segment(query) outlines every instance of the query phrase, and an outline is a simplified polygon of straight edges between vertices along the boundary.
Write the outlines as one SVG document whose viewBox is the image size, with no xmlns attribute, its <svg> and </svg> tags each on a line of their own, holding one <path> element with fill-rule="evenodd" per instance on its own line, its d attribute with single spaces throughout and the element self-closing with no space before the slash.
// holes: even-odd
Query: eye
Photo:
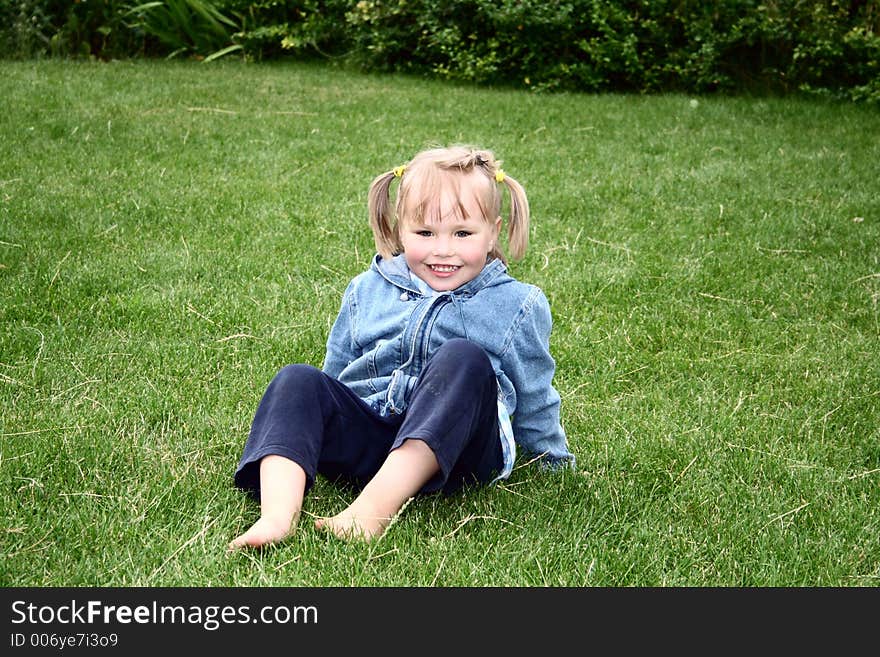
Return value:
<svg viewBox="0 0 880 657">
<path fill-rule="evenodd" d="M 429 230 L 418 230 L 417 232 L 416 230 L 416 235 L 423 237 L 431 237 L 433 233 Z"/>
<path fill-rule="evenodd" d="M 461 238 L 465 238 L 473 234 L 472 233 L 472 232 L 464 230 L 458 230 L 460 231 L 456 231 L 455 236 Z"/>
</svg>

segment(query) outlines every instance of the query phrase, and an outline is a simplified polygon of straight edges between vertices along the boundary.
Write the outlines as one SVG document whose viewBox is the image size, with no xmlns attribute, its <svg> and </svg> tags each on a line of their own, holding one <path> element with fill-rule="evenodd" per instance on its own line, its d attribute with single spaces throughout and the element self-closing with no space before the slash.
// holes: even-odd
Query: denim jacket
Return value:
<svg viewBox="0 0 880 657">
<path fill-rule="evenodd" d="M 548 300 L 539 288 L 514 280 L 501 260 L 491 260 L 474 279 L 452 291 L 425 296 L 413 282 L 403 254 L 386 261 L 376 255 L 369 269 L 349 282 L 338 315 L 329 335 L 323 370 L 343 382 L 382 415 L 403 412 L 420 373 L 429 356 L 448 339 L 459 337 L 478 343 L 490 357 L 499 385 L 499 407 L 509 415 L 514 440 L 525 452 L 539 458 L 543 466 L 554 467 L 574 464 L 560 420 L 560 396 L 551 383 L 556 365 L 548 349 L 552 322 Z M 512 441 L 505 448 L 505 476 L 511 471 L 515 454 Z M 502 443 L 506 419 L 502 415 Z"/>
</svg>

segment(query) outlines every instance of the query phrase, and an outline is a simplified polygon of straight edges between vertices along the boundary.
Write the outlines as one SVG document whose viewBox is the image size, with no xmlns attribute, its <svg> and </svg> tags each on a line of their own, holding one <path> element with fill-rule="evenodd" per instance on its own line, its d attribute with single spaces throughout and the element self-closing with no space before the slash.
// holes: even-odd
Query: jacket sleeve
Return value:
<svg viewBox="0 0 880 657">
<path fill-rule="evenodd" d="M 501 365 L 516 390 L 516 409 L 512 418 L 512 427 L 515 440 L 526 452 L 539 457 L 543 466 L 553 468 L 574 466 L 575 458 L 568 448 L 565 432 L 560 423 L 560 397 L 552 382 L 555 371 L 555 362 L 549 351 L 549 340 L 552 327 L 552 319 L 548 299 L 539 288 L 534 286 L 523 307 L 517 324 L 514 328 Z"/>
<path fill-rule="evenodd" d="M 326 347 L 326 351 L 322 370 L 329 375 L 338 379 L 341 373 L 358 355 L 355 333 L 357 319 L 356 286 L 356 280 L 351 280 L 344 294 L 339 312 L 329 334 Z"/>
</svg>

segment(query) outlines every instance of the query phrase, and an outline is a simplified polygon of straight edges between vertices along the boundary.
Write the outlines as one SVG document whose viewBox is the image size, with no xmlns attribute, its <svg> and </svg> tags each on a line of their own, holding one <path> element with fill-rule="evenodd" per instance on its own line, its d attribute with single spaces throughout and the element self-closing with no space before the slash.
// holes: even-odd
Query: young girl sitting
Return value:
<svg viewBox="0 0 880 657">
<path fill-rule="evenodd" d="M 257 409 L 234 479 L 236 487 L 249 491 L 260 501 L 261 515 L 256 523 L 231 542 L 229 549 L 260 546 L 283 539 L 294 530 L 306 494 L 318 474 L 351 482 L 360 493 L 339 515 L 317 520 L 315 524 L 343 538 L 375 539 L 410 498 L 417 494 L 455 491 L 467 484 L 485 484 L 510 476 L 518 446 L 548 468 L 574 465 L 560 421 L 560 398 L 552 383 L 555 365 L 548 348 L 552 321 L 547 299 L 539 288 L 516 281 L 508 272 L 500 244 L 502 189 L 509 191 L 508 248 L 513 259 L 523 256 L 528 241 L 529 206 L 522 186 L 499 168 L 492 151 L 457 146 L 423 151 L 406 164 L 378 176 L 370 186 L 368 208 L 377 251 L 370 268 L 350 281 L 328 340 L 323 370 L 301 364 L 284 366 L 271 381 Z M 399 181 L 394 209 L 390 205 L 390 187 Z"/>
</svg>

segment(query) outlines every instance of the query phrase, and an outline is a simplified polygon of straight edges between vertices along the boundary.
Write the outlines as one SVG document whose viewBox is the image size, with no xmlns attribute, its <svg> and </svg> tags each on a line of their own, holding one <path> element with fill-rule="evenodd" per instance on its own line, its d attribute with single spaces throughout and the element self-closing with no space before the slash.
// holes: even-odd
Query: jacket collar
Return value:
<svg viewBox="0 0 880 657">
<path fill-rule="evenodd" d="M 401 289 L 416 294 L 420 294 L 410 277 L 410 272 L 403 254 L 399 254 L 388 260 L 383 259 L 380 255 L 376 253 L 371 264 L 371 268 L 392 284 Z M 483 269 L 475 278 L 458 288 L 446 293 L 455 296 L 467 297 L 472 296 L 481 289 L 498 284 L 510 278 L 507 272 L 507 267 L 501 260 L 496 258 L 487 263 Z"/>
</svg>

